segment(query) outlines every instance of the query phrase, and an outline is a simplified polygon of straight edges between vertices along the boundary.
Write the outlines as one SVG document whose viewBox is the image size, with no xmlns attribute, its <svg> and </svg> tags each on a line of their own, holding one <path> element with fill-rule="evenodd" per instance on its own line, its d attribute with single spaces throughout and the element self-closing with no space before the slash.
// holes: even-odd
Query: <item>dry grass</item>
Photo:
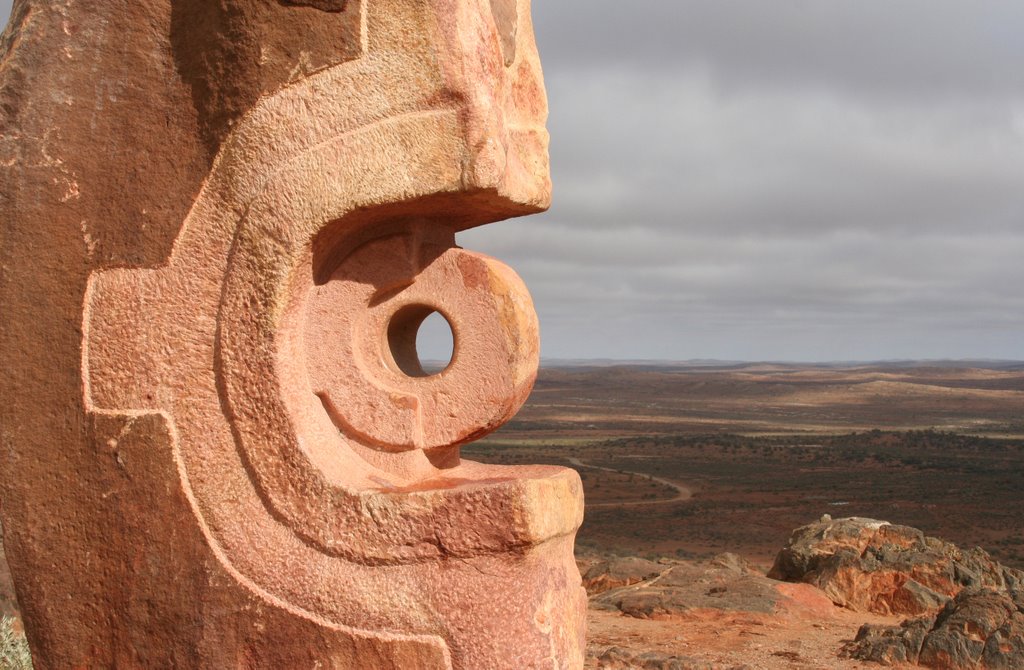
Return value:
<svg viewBox="0 0 1024 670">
<path fill-rule="evenodd" d="M 31 670 L 33 666 L 30 651 L 24 634 L 16 630 L 14 619 L 4 616 L 0 622 L 0 670 Z"/>
</svg>

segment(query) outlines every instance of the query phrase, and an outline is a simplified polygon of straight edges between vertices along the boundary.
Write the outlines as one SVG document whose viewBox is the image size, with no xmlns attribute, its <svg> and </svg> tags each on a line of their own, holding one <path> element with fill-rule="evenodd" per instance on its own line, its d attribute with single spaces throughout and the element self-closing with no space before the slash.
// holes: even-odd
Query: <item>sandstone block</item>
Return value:
<svg viewBox="0 0 1024 670">
<path fill-rule="evenodd" d="M 585 596 L 571 550 L 582 515 L 582 491 L 576 472 L 565 468 L 488 466 L 461 460 L 458 447 L 497 428 L 517 411 L 532 387 L 539 359 L 538 326 L 529 293 L 515 272 L 497 260 L 457 247 L 459 230 L 545 210 L 550 200 L 545 96 L 527 0 L 112 0 L 101 3 L 17 0 L 0 45 L 0 199 L 4 204 L 0 249 L 0 431 L 0 487 L 5 546 L 37 667 L 340 668 L 576 668 L 583 663 Z M 417 327 L 433 311 L 450 322 L 455 342 L 453 361 L 437 375 L 424 372 L 415 348 Z"/>
</svg>

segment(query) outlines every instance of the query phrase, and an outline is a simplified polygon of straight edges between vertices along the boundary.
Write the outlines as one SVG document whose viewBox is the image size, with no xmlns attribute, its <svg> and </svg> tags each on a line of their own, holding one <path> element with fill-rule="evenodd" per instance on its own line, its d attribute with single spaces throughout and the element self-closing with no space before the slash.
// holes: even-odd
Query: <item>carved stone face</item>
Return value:
<svg viewBox="0 0 1024 670">
<path fill-rule="evenodd" d="M 99 4 L 57 3 L 45 11 L 17 3 L 2 66 L 3 166 L 19 165 L 0 186 L 12 218 L 1 239 L 0 310 L 15 317 L 2 331 L 4 454 L 14 454 L 15 467 L 0 467 L 12 564 L 26 580 L 27 610 L 54 667 L 117 665 L 235 667 L 259 648 L 272 667 L 351 666 L 376 657 L 380 667 L 504 668 L 513 664 L 493 641 L 504 634 L 524 664 L 581 665 L 584 600 L 571 550 L 583 509 L 576 473 L 560 468 L 487 466 L 460 461 L 458 446 L 498 427 L 518 409 L 532 386 L 539 358 L 536 314 L 517 275 L 498 261 L 454 246 L 455 232 L 543 209 L 549 204 L 546 104 L 527 0 L 128 0 Z M 429 310 L 441 311 L 453 326 L 456 354 L 444 373 L 423 377 L 409 350 L 416 325 Z M 72 601 L 104 612 L 68 612 L 47 599 L 77 584 Z M 99 646 L 95 623 L 125 636 Z M 484 612 L 495 602 L 505 614 L 497 621 Z M 203 663 L 180 660 L 189 654 L 202 647 Z"/>
<path fill-rule="evenodd" d="M 359 48 L 330 51 L 331 41 L 305 59 L 322 66 L 260 98 L 249 111 L 227 122 L 217 158 L 163 268 L 93 273 L 85 357 L 89 403 L 102 410 L 178 412 L 178 403 L 192 422 L 178 421 L 183 450 L 205 453 L 219 426 L 231 428 L 231 436 L 274 510 L 324 547 L 335 546 L 345 532 L 344 514 L 326 501 L 323 518 L 305 512 L 310 490 L 329 501 L 333 487 L 403 488 L 459 464 L 458 446 L 497 428 L 516 412 L 533 386 L 539 355 L 537 321 L 528 292 L 514 272 L 496 260 L 455 247 L 453 233 L 467 227 L 544 208 L 549 194 L 544 94 L 526 4 L 483 0 L 349 2 L 337 13 L 302 7 L 273 8 L 273 19 L 312 11 L 358 38 Z M 267 67 L 234 71 L 235 80 L 271 88 L 294 34 L 269 21 L 268 7 L 239 3 L 230 20 L 269 31 L 259 46 Z M 453 361 L 443 373 L 428 377 L 413 368 L 408 351 L 419 321 L 433 309 L 443 313 L 454 329 Z M 205 406 L 192 387 L 212 356 L 217 394 Z M 205 117 L 212 132 L 225 109 L 211 105 Z M 189 324 L 197 331 L 167 338 Z M 246 49 L 244 41 L 230 46 L 236 54 Z"/>
</svg>

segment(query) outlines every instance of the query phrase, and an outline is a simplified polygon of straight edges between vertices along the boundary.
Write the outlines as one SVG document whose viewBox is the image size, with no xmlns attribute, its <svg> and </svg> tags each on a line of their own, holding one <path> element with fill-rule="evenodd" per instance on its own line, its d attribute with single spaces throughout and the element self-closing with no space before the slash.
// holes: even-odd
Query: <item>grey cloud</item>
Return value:
<svg viewBox="0 0 1024 670">
<path fill-rule="evenodd" d="M 1024 356 L 1024 188 L 1024 90 L 1020 68 L 1024 46 L 1012 33 L 1024 17 L 1024 6 L 1008 2 L 718 1 L 609 3 L 535 2 L 535 15 L 550 96 L 555 202 L 550 214 L 463 233 L 459 242 L 503 258 L 520 271 L 535 294 L 548 357 L 815 359 Z"/>
<path fill-rule="evenodd" d="M 459 243 L 497 256 L 516 268 L 529 284 L 541 319 L 545 357 L 697 358 L 814 360 L 951 357 L 1024 358 L 1024 112 L 1024 4 L 1016 0 L 588 0 L 534 0 L 534 16 L 550 97 L 555 201 L 551 213 L 460 233 Z M 0 0 L 0 15 L 7 17 L 11 3 Z M 425 358 L 441 348 L 426 341 Z"/>
<path fill-rule="evenodd" d="M 1024 83 L 1024 75 L 1018 66 L 1024 56 L 1024 43 L 1019 38 L 1019 26 L 1024 24 L 1024 6 L 1014 0 L 981 0 L 974 2 L 947 0 L 691 0 L 637 0 L 633 2 L 549 0 L 534 3 L 534 13 L 544 57 L 577 68 L 606 68 L 619 66 L 672 72 L 682 63 L 709 68 L 724 86 L 816 85 L 900 95 L 908 94 L 959 95 L 965 93 L 1000 95 Z"/>
<path fill-rule="evenodd" d="M 639 73 L 631 79 L 613 73 L 601 77 L 607 88 L 551 76 L 548 85 L 563 100 L 553 103 L 552 131 L 556 187 L 555 213 L 565 207 L 588 219 L 590 225 L 620 225 L 626 220 L 704 227 L 814 228 L 839 225 L 959 226 L 966 214 L 985 227 L 1016 225 L 1022 212 L 1014 184 L 1024 168 L 1024 137 L 1018 127 L 1020 116 L 1013 105 L 987 106 L 967 102 L 942 106 L 871 104 L 802 90 L 785 93 L 753 91 L 723 97 L 702 77 Z"/>
</svg>

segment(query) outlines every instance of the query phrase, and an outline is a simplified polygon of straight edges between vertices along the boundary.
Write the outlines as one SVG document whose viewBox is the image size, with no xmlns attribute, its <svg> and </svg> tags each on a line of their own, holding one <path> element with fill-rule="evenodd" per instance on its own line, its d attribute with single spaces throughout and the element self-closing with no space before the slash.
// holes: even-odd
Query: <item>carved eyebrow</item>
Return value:
<svg viewBox="0 0 1024 670">
<path fill-rule="evenodd" d="M 515 59 L 518 23 L 518 0 L 490 0 L 491 9 L 497 28 L 504 59 L 505 67 L 511 66 Z"/>
</svg>

